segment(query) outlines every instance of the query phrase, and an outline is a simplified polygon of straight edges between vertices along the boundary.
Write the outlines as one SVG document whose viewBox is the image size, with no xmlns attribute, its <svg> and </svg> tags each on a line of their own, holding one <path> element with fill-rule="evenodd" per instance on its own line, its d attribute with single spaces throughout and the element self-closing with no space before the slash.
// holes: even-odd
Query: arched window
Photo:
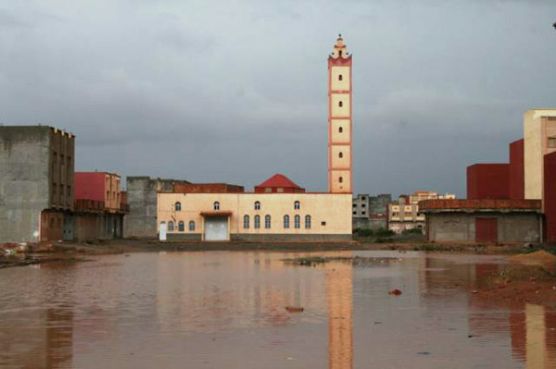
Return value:
<svg viewBox="0 0 556 369">
<path fill-rule="evenodd" d="M 343 153 L 341 152 L 339 152 L 338 156 L 340 157 L 338 158 L 343 158 Z"/>
<path fill-rule="evenodd" d="M 299 201 L 295 201 L 294 204 L 294 210 L 299 210 L 300 208 L 300 203 Z"/>
<path fill-rule="evenodd" d="M 265 227 L 266 229 L 270 229 L 271 227 L 271 216 L 269 215 L 265 215 Z"/>
<path fill-rule="evenodd" d="M 189 224 L 189 231 L 195 231 L 195 223 L 194 221 L 190 221 Z"/>
<path fill-rule="evenodd" d="M 170 232 L 173 232 L 174 230 L 174 223 L 173 221 L 169 221 L 168 224 L 167 230 Z"/>
<path fill-rule="evenodd" d="M 245 229 L 249 229 L 250 223 L 250 219 L 249 215 L 244 215 L 243 220 L 243 228 Z"/>
<path fill-rule="evenodd" d="M 284 215 L 283 220 L 283 225 L 284 229 L 289 229 L 290 225 L 290 219 L 289 215 Z"/>
<path fill-rule="evenodd" d="M 310 229 L 311 227 L 311 217 L 310 215 L 306 215 L 305 218 L 305 227 L 306 229 Z"/>
<path fill-rule="evenodd" d="M 255 215 L 254 220 L 254 227 L 255 229 L 259 229 L 260 227 L 260 217 L 259 215 Z"/>
<path fill-rule="evenodd" d="M 184 232 L 185 230 L 185 226 L 183 221 L 179 221 L 178 226 L 178 231 L 180 232 Z"/>
<path fill-rule="evenodd" d="M 339 107 L 343 107 L 343 102 L 341 101 L 339 101 L 338 105 Z"/>
<path fill-rule="evenodd" d="M 343 77 L 340 73 L 338 76 L 338 80 L 341 81 L 343 80 Z"/>
<path fill-rule="evenodd" d="M 255 210 L 259 210 L 261 209 L 261 205 L 259 201 L 256 201 L 254 204 L 254 208 Z"/>
<path fill-rule="evenodd" d="M 300 227 L 300 217 L 299 215 L 295 215 L 294 220 L 294 227 L 297 229 L 301 228 Z"/>
<path fill-rule="evenodd" d="M 181 202 L 176 202 L 174 206 L 175 211 L 181 211 Z"/>
<path fill-rule="evenodd" d="M 213 208 L 215 210 L 220 210 L 220 204 L 217 200 L 215 203 L 214 201 Z"/>
<path fill-rule="evenodd" d="M 340 176 L 339 179 L 339 183 L 343 183 L 343 177 Z"/>
<path fill-rule="evenodd" d="M 340 132 L 338 133 L 343 133 L 343 127 L 340 126 L 338 130 Z"/>
</svg>

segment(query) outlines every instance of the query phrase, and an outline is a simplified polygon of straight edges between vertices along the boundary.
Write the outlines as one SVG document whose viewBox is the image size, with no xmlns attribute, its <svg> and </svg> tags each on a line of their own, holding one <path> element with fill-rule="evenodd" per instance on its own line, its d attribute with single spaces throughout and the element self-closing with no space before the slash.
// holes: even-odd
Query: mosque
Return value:
<svg viewBox="0 0 556 369">
<path fill-rule="evenodd" d="M 328 59 L 328 192 L 309 192 L 281 174 L 277 174 L 255 187 L 254 192 L 234 191 L 224 191 L 216 192 L 206 191 L 158 192 L 157 197 L 157 223 L 160 239 L 164 240 L 241 241 L 343 241 L 352 239 L 352 56 L 348 51 L 340 34 Z"/>
</svg>

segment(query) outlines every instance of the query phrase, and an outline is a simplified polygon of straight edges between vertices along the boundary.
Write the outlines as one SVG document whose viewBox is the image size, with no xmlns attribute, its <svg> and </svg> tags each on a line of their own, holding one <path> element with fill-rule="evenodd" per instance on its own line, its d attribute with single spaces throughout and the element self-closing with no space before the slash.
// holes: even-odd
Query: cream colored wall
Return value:
<svg viewBox="0 0 556 369">
<path fill-rule="evenodd" d="M 351 165 L 351 146 L 345 145 L 331 145 L 332 161 L 332 168 L 349 168 Z M 338 157 L 341 152 L 342 154 L 342 158 Z"/>
<path fill-rule="evenodd" d="M 213 211 L 213 205 L 216 200 L 220 203 L 220 211 L 228 211 L 232 213 L 229 229 L 231 233 L 264 234 L 352 234 L 352 199 L 351 194 L 304 193 L 296 194 L 257 194 L 253 193 L 233 194 L 229 193 L 213 194 L 200 193 L 194 194 L 158 193 L 157 212 L 157 223 L 158 227 L 161 221 L 174 221 L 176 233 L 179 221 L 183 221 L 185 226 L 185 233 L 202 233 L 203 218 L 199 213 Z M 261 229 L 253 229 L 254 215 L 261 215 Z M 294 217 L 297 213 L 301 216 L 301 229 L 294 229 Z M 250 215 L 250 229 L 243 229 L 243 215 Z M 290 216 L 290 229 L 283 229 L 283 218 L 286 214 Z M 272 225 L 270 229 L 265 229 L 264 216 L 271 215 Z M 311 215 L 311 229 L 305 229 L 305 215 Z M 195 221 L 196 227 L 194 232 L 188 232 L 188 225 L 191 220 Z M 181 211 L 174 211 L 174 205 L 178 200 L 181 204 Z M 254 202 L 258 200 L 261 204 L 261 210 L 254 210 Z M 295 200 L 300 201 L 300 210 L 294 210 L 294 204 Z M 326 221 L 326 226 L 320 223 Z"/>
<path fill-rule="evenodd" d="M 331 109 L 332 117 L 350 117 L 350 95 L 346 93 L 347 94 L 331 94 L 331 105 L 332 103 Z M 342 107 L 339 107 L 339 103 L 341 100 L 343 104 Z"/>
<path fill-rule="evenodd" d="M 331 192 L 351 192 L 351 178 L 349 170 L 333 170 L 331 174 L 332 174 Z M 342 177 L 342 183 L 339 182 L 339 177 Z"/>
<path fill-rule="evenodd" d="M 345 91 L 350 89 L 350 67 L 346 66 L 332 66 L 331 69 L 331 90 L 340 90 Z M 339 75 L 342 75 L 342 81 L 339 80 Z"/>
<path fill-rule="evenodd" d="M 331 122 L 332 125 L 331 130 L 331 141 L 335 143 L 350 143 L 350 137 L 351 139 L 350 130 L 350 120 L 346 119 L 332 119 Z M 338 132 L 340 127 L 342 127 L 342 133 Z"/>
<path fill-rule="evenodd" d="M 547 120 L 543 117 L 556 117 L 556 110 L 552 109 L 546 109 L 542 110 L 530 110 L 524 114 L 524 166 L 525 188 L 525 199 L 542 199 L 543 195 L 543 180 L 544 182 L 543 169 L 544 155 L 550 152 L 547 147 L 547 131 L 554 129 L 551 127 L 547 127 Z M 553 123 L 551 120 L 549 123 Z"/>
</svg>

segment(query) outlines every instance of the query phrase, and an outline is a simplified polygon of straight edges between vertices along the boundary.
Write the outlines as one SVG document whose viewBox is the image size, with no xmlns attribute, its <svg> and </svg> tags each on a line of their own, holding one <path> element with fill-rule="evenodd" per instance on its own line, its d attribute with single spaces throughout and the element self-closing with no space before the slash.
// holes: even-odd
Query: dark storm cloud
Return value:
<svg viewBox="0 0 556 369">
<path fill-rule="evenodd" d="M 556 4 L 552 1 L 436 1 L 273 1 L 239 0 L 156 1 L 104 0 L 67 2 L 53 1 L 6 2 L 0 6 L 0 121 L 6 124 L 47 123 L 73 131 L 78 137 L 77 170 L 114 170 L 126 175 L 150 175 L 186 178 L 195 181 L 230 181 L 250 186 L 279 171 L 312 190 L 326 189 L 326 58 L 338 32 L 342 32 L 354 56 L 354 140 L 355 192 L 407 192 L 423 189 L 464 193 L 465 166 L 478 161 L 498 161 L 507 159 L 507 143 L 521 136 L 522 113 L 532 107 L 555 106 L 556 33 L 551 26 L 556 20 Z"/>
</svg>

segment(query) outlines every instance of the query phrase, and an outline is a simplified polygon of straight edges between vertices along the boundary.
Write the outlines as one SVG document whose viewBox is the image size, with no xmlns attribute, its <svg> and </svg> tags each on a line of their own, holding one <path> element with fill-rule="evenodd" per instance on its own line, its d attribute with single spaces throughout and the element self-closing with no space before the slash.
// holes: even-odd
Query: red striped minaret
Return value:
<svg viewBox="0 0 556 369">
<path fill-rule="evenodd" d="M 329 127 L 328 144 L 328 169 L 329 193 L 352 193 L 352 72 L 352 56 L 348 52 L 340 34 L 328 59 L 328 94 L 329 110 L 328 123 Z"/>
</svg>

